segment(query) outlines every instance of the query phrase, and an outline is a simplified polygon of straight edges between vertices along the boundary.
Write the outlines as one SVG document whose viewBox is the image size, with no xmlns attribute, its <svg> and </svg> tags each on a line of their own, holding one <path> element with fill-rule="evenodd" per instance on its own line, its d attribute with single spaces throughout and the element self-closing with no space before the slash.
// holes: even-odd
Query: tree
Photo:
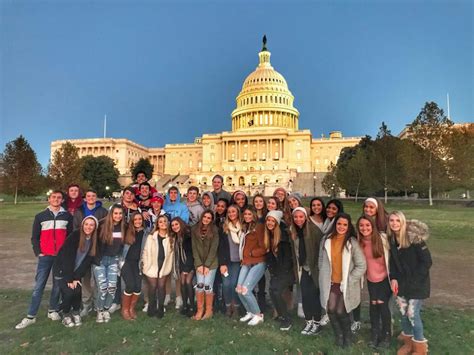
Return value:
<svg viewBox="0 0 474 355">
<path fill-rule="evenodd" d="M 341 166 L 337 166 L 337 179 L 341 187 L 345 189 L 347 192 L 355 194 L 355 201 L 357 202 L 359 194 L 362 191 L 371 193 L 376 187 L 371 170 L 371 166 L 370 162 L 371 158 L 371 149 L 364 149 L 359 146 L 355 154 L 351 159 Z"/>
<path fill-rule="evenodd" d="M 134 179 L 136 178 L 137 173 L 141 171 L 146 173 L 145 174 L 149 180 L 152 176 L 154 168 L 149 159 L 147 158 L 140 158 L 137 162 L 131 165 L 130 170 L 131 174 Z"/>
<path fill-rule="evenodd" d="M 470 190 L 474 189 L 474 125 L 472 126 L 454 130 L 448 141 L 449 151 L 450 158 L 448 162 L 449 174 L 455 185 L 466 190 L 466 197 L 470 199 Z"/>
<path fill-rule="evenodd" d="M 433 205 L 432 197 L 433 185 L 433 160 L 436 158 L 443 159 L 447 159 L 448 151 L 446 145 L 447 139 L 451 132 L 451 127 L 453 123 L 450 119 L 445 116 L 443 110 L 439 108 L 435 102 L 427 102 L 417 117 L 409 126 L 408 130 L 410 139 L 425 150 L 428 156 L 428 185 L 429 205 Z"/>
<path fill-rule="evenodd" d="M 57 150 L 54 153 L 48 169 L 48 174 L 54 187 L 65 191 L 70 184 L 77 184 L 84 188 L 86 184 L 82 178 L 82 168 L 78 153 L 78 149 L 70 142 L 66 142 Z"/>
<path fill-rule="evenodd" d="M 34 195 L 40 192 L 43 184 L 42 170 L 41 166 L 37 160 L 36 154 L 24 137 L 21 135 L 14 140 L 7 143 L 3 155 L 3 180 L 6 191 L 10 192 L 14 194 L 14 202 L 16 205 L 18 195 Z"/>
<path fill-rule="evenodd" d="M 118 182 L 119 172 L 115 167 L 114 161 L 110 158 L 106 156 L 100 156 L 96 157 L 89 155 L 81 158 L 80 163 L 82 167 L 82 178 L 90 187 L 96 191 L 99 197 L 109 196 L 111 192 L 120 189 L 120 186 Z"/>
<path fill-rule="evenodd" d="M 327 194 L 334 198 L 334 197 L 342 191 L 337 179 L 336 174 L 336 166 L 331 162 L 330 166 L 327 168 L 329 168 L 329 172 L 325 175 L 321 183 L 323 188 Z"/>
</svg>

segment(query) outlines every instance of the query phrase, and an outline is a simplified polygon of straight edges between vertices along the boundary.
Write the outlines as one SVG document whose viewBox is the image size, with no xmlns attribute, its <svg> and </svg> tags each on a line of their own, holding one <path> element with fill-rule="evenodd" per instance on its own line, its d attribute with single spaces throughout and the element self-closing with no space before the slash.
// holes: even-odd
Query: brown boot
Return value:
<svg viewBox="0 0 474 355">
<path fill-rule="evenodd" d="M 226 305 L 226 307 L 225 316 L 231 318 L 233 313 L 233 304 L 229 304 L 231 305 Z"/>
<path fill-rule="evenodd" d="M 132 295 L 128 295 L 125 293 L 124 292 L 122 296 L 121 313 L 122 317 L 126 320 L 132 320 L 130 313 L 130 306 Z"/>
<path fill-rule="evenodd" d="M 136 319 L 137 318 L 136 309 L 136 305 L 138 301 L 140 294 L 133 293 L 131 296 L 130 308 L 130 315 L 132 319 Z"/>
<path fill-rule="evenodd" d="M 203 316 L 204 310 L 204 292 L 196 292 L 196 297 L 197 309 L 196 313 L 192 318 L 195 320 L 201 320 Z"/>
<path fill-rule="evenodd" d="M 205 314 L 202 318 L 203 320 L 206 319 L 212 318 L 213 314 L 213 309 L 214 293 L 205 293 L 205 299 L 206 307 Z"/>
<path fill-rule="evenodd" d="M 411 354 L 412 350 L 412 336 L 406 335 L 403 332 L 396 338 L 400 341 L 404 343 L 403 344 L 397 352 L 397 355 L 407 355 Z"/>
<path fill-rule="evenodd" d="M 412 354 L 415 355 L 424 355 L 428 354 L 428 342 L 427 340 L 421 341 L 417 341 L 413 339 L 412 340 Z"/>
</svg>

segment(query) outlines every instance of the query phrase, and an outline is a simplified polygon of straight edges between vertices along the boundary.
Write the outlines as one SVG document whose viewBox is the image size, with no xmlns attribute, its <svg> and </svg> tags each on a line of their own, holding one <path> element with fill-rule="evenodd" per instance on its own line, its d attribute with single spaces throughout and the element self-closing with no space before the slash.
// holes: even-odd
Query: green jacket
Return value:
<svg viewBox="0 0 474 355">
<path fill-rule="evenodd" d="M 204 266 L 210 269 L 216 269 L 218 266 L 218 253 L 217 253 L 219 241 L 219 236 L 217 227 L 214 225 L 212 225 L 212 230 L 213 238 L 206 238 L 202 239 L 200 234 L 199 227 L 199 223 L 192 227 L 191 231 L 192 241 L 192 247 L 194 262 L 196 268 Z"/>
</svg>

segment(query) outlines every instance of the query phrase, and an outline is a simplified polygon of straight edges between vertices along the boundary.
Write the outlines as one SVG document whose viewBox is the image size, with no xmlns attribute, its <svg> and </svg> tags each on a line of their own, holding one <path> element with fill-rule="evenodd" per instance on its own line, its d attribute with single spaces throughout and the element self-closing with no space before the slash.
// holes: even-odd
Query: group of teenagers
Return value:
<svg viewBox="0 0 474 355">
<path fill-rule="evenodd" d="M 53 286 L 49 303 L 48 318 L 62 321 L 66 327 L 80 326 L 84 316 L 94 308 L 97 313 L 96 323 L 110 322 L 112 311 L 120 308 L 123 319 L 131 322 L 137 318 L 137 304 L 142 297 L 147 316 L 163 318 L 170 296 L 172 279 L 176 286 L 176 305 L 181 314 L 197 321 L 209 319 L 219 307 L 229 317 L 235 317 L 253 327 L 263 322 L 267 288 L 273 307 L 273 317 L 283 332 L 292 328 L 291 310 L 295 300 L 301 305 L 305 320 L 302 335 L 317 335 L 326 324 L 331 323 L 337 346 L 348 347 L 353 343 L 353 335 L 360 327 L 361 290 L 366 280 L 369 296 L 369 312 L 371 328 L 370 346 L 374 348 L 389 348 L 392 335 L 392 318 L 390 300 L 394 300 L 401 314 L 401 333 L 398 338 L 402 344 L 397 354 L 427 354 L 428 343 L 424 336 L 420 310 L 424 299 L 429 298 L 431 257 L 426 242 L 428 231 L 426 224 L 416 220 L 407 221 L 403 213 L 398 210 L 387 214 L 381 201 L 368 197 L 363 204 L 361 214 L 354 226 L 351 216 L 344 212 L 343 202 L 335 198 L 327 202 L 317 196 L 311 200 L 309 208 L 303 206 L 301 196 L 278 187 L 272 196 L 254 195 L 251 204 L 244 191 L 238 190 L 231 194 L 223 189 L 223 177 L 217 174 L 213 179 L 213 191 L 199 193 L 198 187 L 190 186 L 182 202 L 178 187 L 171 186 L 164 197 L 148 183 L 145 173 L 139 172 L 136 178 L 136 183 L 124 189 L 121 201 L 105 209 L 92 189 L 82 196 L 78 185 L 71 185 L 64 197 L 61 191 L 54 191 L 49 195 L 47 208 L 35 216 L 31 241 L 38 263 L 31 303 L 27 315 L 15 328 L 22 329 L 35 323 L 43 292 L 51 271 L 53 276 Z"/>
</svg>

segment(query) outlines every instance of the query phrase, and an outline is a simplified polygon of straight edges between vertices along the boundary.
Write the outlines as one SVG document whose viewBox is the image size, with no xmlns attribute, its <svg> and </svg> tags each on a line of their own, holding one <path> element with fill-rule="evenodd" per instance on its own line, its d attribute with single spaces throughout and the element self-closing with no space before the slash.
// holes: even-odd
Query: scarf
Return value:
<svg viewBox="0 0 474 355">
<path fill-rule="evenodd" d="M 300 267 L 303 267 L 306 263 L 306 249 L 304 239 L 304 228 L 296 227 L 298 240 L 299 241 L 298 246 L 298 262 Z"/>
<path fill-rule="evenodd" d="M 228 224 L 228 228 L 233 242 L 236 244 L 240 244 L 240 242 L 242 238 L 242 233 L 241 226 L 239 222 L 238 221 L 236 226 L 234 226 L 232 222 Z"/>
</svg>

